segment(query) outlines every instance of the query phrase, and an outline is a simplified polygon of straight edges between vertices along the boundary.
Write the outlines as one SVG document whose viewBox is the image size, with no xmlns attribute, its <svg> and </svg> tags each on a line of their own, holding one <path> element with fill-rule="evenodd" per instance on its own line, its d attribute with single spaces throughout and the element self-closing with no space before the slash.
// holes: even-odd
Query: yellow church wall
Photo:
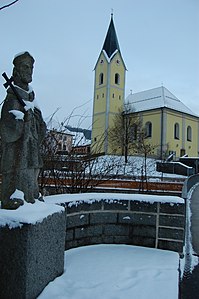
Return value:
<svg viewBox="0 0 199 299">
<path fill-rule="evenodd" d="M 106 110 L 106 89 L 104 86 L 103 88 L 97 89 L 96 88 L 94 103 L 94 111 L 96 111 L 98 113 L 105 112 Z"/>
<path fill-rule="evenodd" d="M 173 112 L 168 112 L 167 114 L 167 118 L 166 141 L 168 145 L 168 150 L 167 148 L 168 154 L 172 151 L 176 152 L 176 157 L 179 157 L 180 155 L 180 149 L 184 148 L 183 147 L 183 127 L 182 116 L 177 113 Z M 174 138 L 174 127 L 177 122 L 179 125 L 179 140 Z"/>
<path fill-rule="evenodd" d="M 194 117 L 184 114 L 177 112 L 173 112 L 169 111 L 167 114 L 167 131 L 166 138 L 168 145 L 168 151 L 172 151 L 176 152 L 176 156 L 177 158 L 181 156 L 181 149 L 184 149 L 186 154 L 190 156 L 198 156 L 198 120 Z M 179 123 L 179 139 L 175 139 L 174 136 L 174 127 L 175 123 Z M 192 130 L 192 140 L 190 141 L 187 140 L 187 127 L 190 126 Z"/>
<path fill-rule="evenodd" d="M 193 156 L 198 156 L 198 137 L 199 139 L 198 132 L 198 121 L 194 119 L 187 117 L 185 120 L 185 125 L 186 139 L 185 143 L 186 153 L 190 156 L 195 157 Z M 191 141 L 188 141 L 187 138 L 187 127 L 190 126 L 192 130 L 192 136 Z"/>
<path fill-rule="evenodd" d="M 198 130 L 198 120 L 196 117 L 180 113 L 180 112 L 165 109 L 166 117 L 164 124 L 163 133 L 165 134 L 162 141 L 163 142 L 162 146 L 162 150 L 165 151 L 167 156 L 169 155 L 169 152 L 174 151 L 176 154 L 176 158 L 180 157 L 182 153 L 181 151 L 183 148 L 188 156 L 198 156 L 198 145 L 199 141 Z M 162 112 L 162 109 L 153 110 L 141 112 L 139 114 L 142 121 L 142 125 L 144 128 L 147 122 L 152 122 L 152 136 L 145 139 L 147 143 L 148 141 L 154 148 L 151 154 L 155 156 L 160 157 L 161 145 L 161 134 L 162 116 Z M 179 123 L 179 139 L 174 139 L 174 127 L 175 123 Z M 187 127 L 190 126 L 192 131 L 192 137 L 191 141 L 187 141 Z"/>
<path fill-rule="evenodd" d="M 147 122 L 151 122 L 152 124 L 152 137 L 150 137 L 146 138 L 146 142 L 147 140 L 154 148 L 154 149 L 151 154 L 158 155 L 159 155 L 161 140 L 161 112 L 159 111 L 154 111 L 147 111 L 142 113 L 142 124 L 144 128 Z"/>
<path fill-rule="evenodd" d="M 118 113 L 121 107 L 122 109 L 123 107 L 123 95 L 121 91 L 119 90 L 114 89 L 113 91 L 111 88 L 110 93 L 110 104 L 109 102 L 110 107 L 110 111 L 114 113 Z M 114 94 L 114 98 L 113 96 Z"/>
<path fill-rule="evenodd" d="M 104 141 L 105 123 L 105 114 L 103 113 L 101 114 L 96 114 L 93 119 L 93 123 L 94 123 L 92 131 L 92 151 L 95 152 L 103 152 L 104 150 Z"/>
<path fill-rule="evenodd" d="M 121 89 L 124 89 L 125 81 L 125 67 L 120 54 L 119 52 L 117 53 L 116 53 L 114 57 L 113 57 L 111 61 L 110 78 L 110 84 L 111 86 L 115 86 Z M 115 84 L 115 75 L 117 72 L 120 76 L 120 82 L 119 84 Z M 119 64 L 118 62 L 119 60 Z"/>
<path fill-rule="evenodd" d="M 118 113 L 119 109 L 122 108 L 123 108 L 124 100 L 124 96 L 125 76 L 125 67 L 123 61 L 119 52 L 115 54 L 115 55 L 112 59 L 110 65 L 110 93 L 109 100 L 110 98 L 109 107 L 109 111 L 112 113 Z M 119 84 L 116 84 L 115 81 L 115 74 L 116 74 L 118 73 L 120 77 Z M 119 60 L 119 64 L 118 62 Z"/>
<path fill-rule="evenodd" d="M 118 52 L 114 57 L 109 64 L 105 56 L 102 52 L 99 58 L 96 66 L 95 75 L 95 82 L 94 105 L 94 111 L 98 113 L 105 112 L 106 110 L 106 106 L 107 92 L 109 92 L 108 98 L 110 99 L 109 104 L 109 111 L 117 113 L 119 108 L 123 106 L 124 96 L 125 71 L 125 67 L 122 60 L 121 56 Z M 115 84 L 115 75 L 117 72 L 120 76 L 120 80 L 119 84 Z M 103 73 L 103 84 L 99 84 L 99 78 L 101 73 Z M 110 70 L 110 82 L 107 81 L 107 77 Z M 118 65 L 117 60 L 121 61 Z M 107 87 L 109 84 L 109 90 Z M 103 60 L 103 63 L 100 62 Z"/>
<path fill-rule="evenodd" d="M 95 86 L 96 88 L 105 86 L 107 82 L 108 63 L 106 58 L 104 54 L 102 53 L 104 52 L 102 52 L 98 60 L 98 62 L 96 66 L 95 73 Z M 100 84 L 99 77 L 100 73 L 103 73 L 104 77 L 103 84 Z"/>
</svg>

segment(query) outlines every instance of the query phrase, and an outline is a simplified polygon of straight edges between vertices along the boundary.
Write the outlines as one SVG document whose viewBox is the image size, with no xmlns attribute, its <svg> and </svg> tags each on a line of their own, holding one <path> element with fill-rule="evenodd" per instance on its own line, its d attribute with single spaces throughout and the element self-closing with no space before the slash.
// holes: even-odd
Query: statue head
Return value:
<svg viewBox="0 0 199 299">
<path fill-rule="evenodd" d="M 23 85 L 28 85 L 32 80 L 33 67 L 34 63 L 34 58 L 28 53 L 30 52 L 24 52 L 15 56 L 14 60 L 13 61 L 14 67 L 13 72 L 14 82 L 15 84 L 23 87 Z"/>
</svg>

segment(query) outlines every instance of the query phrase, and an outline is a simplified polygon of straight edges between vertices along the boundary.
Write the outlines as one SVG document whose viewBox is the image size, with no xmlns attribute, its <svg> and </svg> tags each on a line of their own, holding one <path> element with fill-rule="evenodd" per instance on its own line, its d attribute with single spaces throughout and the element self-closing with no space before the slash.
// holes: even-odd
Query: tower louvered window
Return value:
<svg viewBox="0 0 199 299">
<path fill-rule="evenodd" d="M 115 75 L 115 84 L 119 85 L 120 83 L 120 76 L 117 72 Z"/>
<path fill-rule="evenodd" d="M 99 78 L 99 85 L 102 85 L 104 80 L 104 77 L 103 73 L 100 73 Z"/>
</svg>

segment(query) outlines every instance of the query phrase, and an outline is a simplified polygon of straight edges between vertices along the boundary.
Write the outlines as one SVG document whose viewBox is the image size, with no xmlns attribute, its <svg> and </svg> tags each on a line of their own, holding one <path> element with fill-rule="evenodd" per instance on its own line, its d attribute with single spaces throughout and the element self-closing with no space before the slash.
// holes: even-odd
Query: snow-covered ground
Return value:
<svg viewBox="0 0 199 299">
<path fill-rule="evenodd" d="M 106 155 L 98 158 L 96 163 L 97 167 L 95 171 L 96 173 L 100 173 L 103 169 L 107 169 L 107 165 L 115 165 L 110 173 L 111 174 L 118 174 L 116 175 L 121 176 L 140 177 L 145 175 L 148 177 L 154 180 L 153 178 L 159 179 L 166 178 L 184 179 L 187 177 L 186 176 L 167 173 L 158 172 L 156 169 L 156 164 L 159 160 L 152 158 L 147 158 L 146 161 L 146 175 L 145 172 L 145 158 L 141 156 L 128 156 L 128 161 L 126 164 L 124 156 L 116 156 Z"/>
<path fill-rule="evenodd" d="M 160 299 L 178 299 L 179 257 L 178 253 L 168 251 L 135 246 L 121 245 L 95 245 L 69 250 L 65 252 L 65 270 L 63 275 L 57 278 L 47 286 L 38 298 L 41 299 L 99 299 L 120 299 L 133 298 L 138 299 Z M 61 212 L 64 208 L 54 204 L 70 201 L 72 205 L 77 203 L 80 199 L 85 202 L 102 200 L 104 198 L 115 201 L 121 198 L 121 194 L 81 194 L 49 196 L 45 199 L 45 203 L 37 201 L 33 205 L 25 202 L 24 205 L 16 210 L 6 210 L 0 209 L 0 225 L 3 226 L 7 224 L 10 228 L 21 226 L 25 223 L 33 223 L 40 222 L 49 215 L 57 212 Z M 162 202 L 179 203 L 184 202 L 182 198 L 173 196 L 167 197 L 159 196 L 139 195 L 139 200 L 152 203 L 157 201 Z M 137 196 L 123 194 L 125 200 L 136 200 Z M 187 244 L 191 243 L 191 237 L 189 236 L 186 242 Z M 193 267 L 198 263 L 198 259 L 194 263 Z"/>
<path fill-rule="evenodd" d="M 76 249 L 72 249 L 65 252 L 65 270 L 63 275 L 57 278 L 47 286 L 38 298 L 39 299 L 114 299 L 125 299 L 129 298 L 142 299 L 178 299 L 178 282 L 179 274 L 178 270 L 179 262 L 179 255 L 173 252 L 162 250 L 140 247 L 124 245 L 95 245 L 93 246 L 81 247 Z"/>
</svg>

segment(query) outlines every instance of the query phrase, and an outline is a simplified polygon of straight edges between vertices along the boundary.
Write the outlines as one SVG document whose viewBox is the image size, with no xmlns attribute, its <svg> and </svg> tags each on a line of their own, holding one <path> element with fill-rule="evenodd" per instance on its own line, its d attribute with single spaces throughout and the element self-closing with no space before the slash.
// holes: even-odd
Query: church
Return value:
<svg viewBox="0 0 199 299">
<path fill-rule="evenodd" d="M 126 68 L 124 60 L 121 53 L 112 15 L 103 46 L 95 66 L 94 94 L 93 105 L 92 136 L 91 146 L 93 151 L 102 152 L 110 155 L 114 153 L 109 138 L 108 130 L 113 126 L 115 117 L 123 110 L 126 103 L 131 106 L 129 117 L 133 114 L 139 117 L 146 132 L 145 139 L 153 148 L 150 156 L 160 159 L 165 159 L 173 154 L 174 159 L 186 155 L 194 157 L 198 157 L 199 151 L 199 116 L 193 112 L 165 87 L 163 86 L 128 95 L 125 100 L 125 80 Z"/>
</svg>

